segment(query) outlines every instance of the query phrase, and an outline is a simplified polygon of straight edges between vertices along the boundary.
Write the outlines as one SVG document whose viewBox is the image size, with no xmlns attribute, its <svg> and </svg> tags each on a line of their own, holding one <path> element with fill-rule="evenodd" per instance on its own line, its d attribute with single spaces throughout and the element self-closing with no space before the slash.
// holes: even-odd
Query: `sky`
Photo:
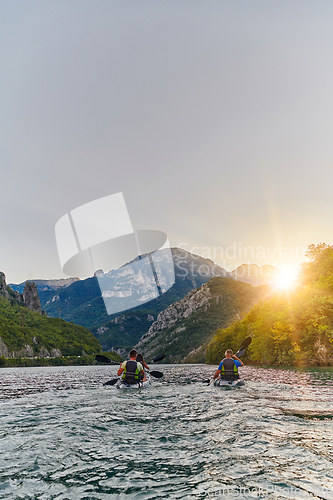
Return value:
<svg viewBox="0 0 333 500">
<path fill-rule="evenodd" d="M 1 101 L 0 226 L 0 270 L 7 275 L 7 282 L 18 283 L 28 279 L 50 279 L 67 277 L 60 264 L 55 237 L 55 223 L 71 210 L 103 197 L 122 192 L 134 228 L 160 230 L 168 235 L 170 244 L 210 258 L 230 271 L 242 262 L 296 267 L 304 258 L 308 244 L 324 242 L 332 245 L 333 117 L 333 2 L 321 0 L 270 1 L 264 0 L 32 0 L 0 0 L 0 97 Z"/>
</svg>

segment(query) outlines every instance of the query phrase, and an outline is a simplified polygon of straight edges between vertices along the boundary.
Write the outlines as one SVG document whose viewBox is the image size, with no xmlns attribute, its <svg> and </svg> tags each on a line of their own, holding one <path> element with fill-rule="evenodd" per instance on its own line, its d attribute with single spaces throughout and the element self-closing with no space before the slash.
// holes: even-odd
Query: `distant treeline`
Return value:
<svg viewBox="0 0 333 500">
<path fill-rule="evenodd" d="M 258 303 L 243 320 L 232 324 L 229 328 L 219 330 L 206 349 L 206 363 L 218 363 L 224 356 L 225 350 L 230 347 L 235 350 L 240 347 L 243 340 L 248 336 L 252 336 L 252 343 L 243 359 L 248 362 L 256 364 L 278 365 L 282 366 L 303 365 L 311 366 L 320 365 L 325 366 L 333 364 L 333 247 L 325 244 L 309 245 L 307 255 L 309 262 L 301 265 L 299 275 L 294 287 L 281 291 L 276 290 L 272 293 L 271 297 Z"/>
<path fill-rule="evenodd" d="M 96 363 L 95 359 L 95 355 L 87 355 L 83 356 L 69 356 L 65 357 L 63 356 L 52 358 L 39 357 L 35 358 L 24 358 L 20 357 L 14 358 L 5 358 L 4 356 L 0 357 L 0 367 L 30 367 L 53 366 L 62 366 L 85 365 L 90 365 Z M 112 361 L 119 363 L 123 361 L 123 358 L 114 352 L 110 353 L 102 353 L 106 356 Z"/>
</svg>

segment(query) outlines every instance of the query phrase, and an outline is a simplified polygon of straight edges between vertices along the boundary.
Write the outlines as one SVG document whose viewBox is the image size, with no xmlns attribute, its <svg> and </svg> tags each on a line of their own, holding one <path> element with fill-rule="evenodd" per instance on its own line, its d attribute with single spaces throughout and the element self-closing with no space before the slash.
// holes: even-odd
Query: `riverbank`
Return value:
<svg viewBox="0 0 333 500">
<path fill-rule="evenodd" d="M 76 356 L 71 356 L 47 357 L 24 358 L 20 357 L 14 358 L 5 358 L 4 356 L 0 357 L 0 368 L 15 367 L 26 367 L 61 366 L 83 366 L 92 365 L 96 364 L 95 357 L 95 353 L 90 355 Z M 112 361 L 119 363 L 123 361 L 123 358 L 113 351 L 112 353 L 101 353 L 106 356 Z"/>
</svg>

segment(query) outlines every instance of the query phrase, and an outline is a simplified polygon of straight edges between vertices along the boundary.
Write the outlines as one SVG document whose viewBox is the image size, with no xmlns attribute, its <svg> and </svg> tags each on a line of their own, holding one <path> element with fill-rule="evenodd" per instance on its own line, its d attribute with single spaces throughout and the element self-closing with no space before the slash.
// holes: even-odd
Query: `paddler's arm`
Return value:
<svg viewBox="0 0 333 500">
<path fill-rule="evenodd" d="M 119 368 L 117 373 L 119 377 L 123 372 L 124 370 L 122 367 L 123 362 L 122 364 L 121 362 L 120 367 L 121 368 Z"/>
<path fill-rule="evenodd" d="M 213 377 L 213 381 L 214 380 L 220 376 L 221 374 L 221 370 L 218 369 L 215 373 Z"/>
<path fill-rule="evenodd" d="M 244 366 L 244 363 L 235 355 L 231 356 L 234 358 L 232 359 L 238 360 L 241 364 L 241 366 Z"/>
</svg>

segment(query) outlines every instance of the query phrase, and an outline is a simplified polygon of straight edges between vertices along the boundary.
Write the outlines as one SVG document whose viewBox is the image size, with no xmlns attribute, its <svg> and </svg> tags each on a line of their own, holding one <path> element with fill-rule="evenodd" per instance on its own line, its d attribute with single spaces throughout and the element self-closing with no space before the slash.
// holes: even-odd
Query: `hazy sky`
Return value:
<svg viewBox="0 0 333 500">
<path fill-rule="evenodd" d="M 0 0 L 1 100 L 0 268 L 7 276 L 7 282 L 19 282 L 26 279 L 63 277 L 55 243 L 54 228 L 57 220 L 74 208 L 107 195 L 123 192 L 133 224 L 137 229 L 158 229 L 168 234 L 171 245 L 206 254 L 209 248 L 213 259 L 220 264 L 233 267 L 246 260 L 259 264 L 296 264 L 304 260 L 304 251 L 296 249 L 324 241 L 333 244 L 333 139 L 333 1 L 201 0 L 89 0 Z M 252 247 L 254 254 L 244 255 L 244 247 Z M 225 253 L 228 247 L 236 249 L 237 259 L 229 248 L 227 260 Z"/>
</svg>

